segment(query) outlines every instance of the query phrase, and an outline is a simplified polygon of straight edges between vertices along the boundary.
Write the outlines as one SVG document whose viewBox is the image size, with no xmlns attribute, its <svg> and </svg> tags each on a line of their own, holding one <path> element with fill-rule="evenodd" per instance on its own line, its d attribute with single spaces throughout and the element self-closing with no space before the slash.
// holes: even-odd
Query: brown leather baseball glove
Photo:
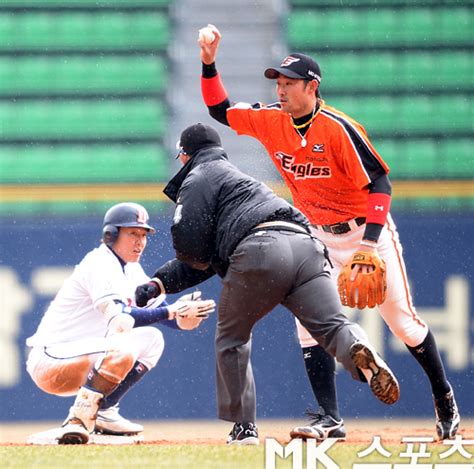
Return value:
<svg viewBox="0 0 474 469">
<path fill-rule="evenodd" d="M 349 262 L 344 266 L 339 275 L 338 280 L 338 289 L 342 304 L 349 307 L 362 309 L 366 307 L 372 308 L 383 303 L 385 299 L 387 287 L 386 282 L 386 271 L 385 262 L 380 258 L 376 252 L 357 251 Z M 363 273 L 359 271 L 354 281 L 351 281 L 351 273 L 353 268 L 356 264 L 373 266 L 373 271 L 368 273 Z"/>
</svg>

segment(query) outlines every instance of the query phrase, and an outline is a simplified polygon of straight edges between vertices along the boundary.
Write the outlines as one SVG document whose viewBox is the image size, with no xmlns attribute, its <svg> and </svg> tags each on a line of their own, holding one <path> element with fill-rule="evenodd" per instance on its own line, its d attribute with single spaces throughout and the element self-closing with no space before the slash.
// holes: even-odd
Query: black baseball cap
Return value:
<svg viewBox="0 0 474 469">
<path fill-rule="evenodd" d="M 265 77 L 269 79 L 276 79 L 280 74 L 290 78 L 308 80 L 317 80 L 320 84 L 322 77 L 321 71 L 317 62 L 307 55 L 299 53 L 292 53 L 285 58 L 279 67 L 267 68 L 264 73 Z"/>
<path fill-rule="evenodd" d="M 181 153 L 185 153 L 191 157 L 200 149 L 218 146 L 222 146 L 221 140 L 219 134 L 212 126 L 202 123 L 198 123 L 190 126 L 183 130 L 177 145 L 178 152 L 177 159 Z"/>
</svg>

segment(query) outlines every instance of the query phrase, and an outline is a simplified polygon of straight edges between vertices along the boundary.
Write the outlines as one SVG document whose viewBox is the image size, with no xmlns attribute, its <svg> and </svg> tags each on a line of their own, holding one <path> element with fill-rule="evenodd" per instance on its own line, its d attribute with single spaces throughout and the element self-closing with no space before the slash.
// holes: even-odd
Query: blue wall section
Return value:
<svg viewBox="0 0 474 469">
<path fill-rule="evenodd" d="M 73 399 L 49 396 L 37 389 L 25 371 L 25 339 L 34 332 L 52 296 L 40 292 L 32 280 L 40 268 L 74 265 L 100 241 L 101 216 L 76 220 L 62 217 L 0 219 L 0 272 L 17 275 L 16 287 L 7 291 L 3 284 L 1 294 L 4 299 L 16 294 L 14 288 L 25 289 L 23 296 L 30 297 L 30 303 L 16 317 L 18 327 L 7 327 L 0 337 L 2 344 L 0 362 L 2 370 L 19 368 L 19 375 L 8 384 L 0 378 L 0 421 L 64 418 Z M 467 287 L 465 298 L 455 299 L 467 304 L 468 317 L 462 343 L 467 343 L 467 350 L 456 355 L 460 361 L 446 360 L 447 372 L 456 391 L 462 414 L 474 416 L 474 369 L 473 290 L 473 263 L 474 217 L 394 214 L 405 251 L 405 259 L 417 306 L 422 314 L 425 308 L 434 319 L 433 308 L 444 308 L 447 279 L 457 275 Z M 198 331 L 184 332 L 162 328 L 166 342 L 165 352 L 157 367 L 133 390 L 123 399 L 122 408 L 126 417 L 147 419 L 160 418 L 215 418 L 214 328 L 216 319 L 214 315 Z M 307 381 L 291 315 L 281 307 L 258 324 L 254 331 L 253 350 L 254 372 L 257 384 L 259 417 L 300 417 L 314 401 Z M 433 412 L 429 385 L 418 366 L 404 348 L 398 348 L 387 328 L 383 326 L 383 353 L 400 380 L 402 393 L 400 402 L 391 407 L 384 406 L 373 398 L 366 386 L 353 381 L 341 370 L 338 376 L 338 390 L 343 416 L 431 416 Z M 171 215 L 167 214 L 154 223 L 160 233 L 151 240 L 143 261 L 144 268 L 151 274 L 154 268 L 173 256 L 168 226 Z M 218 299 L 220 280 L 216 277 L 201 285 L 203 296 Z M 3 324 L 14 324 L 7 310 L 0 311 Z M 443 347 L 443 355 L 459 345 L 455 339 L 448 347 Z M 8 347 L 8 336 L 12 341 Z"/>
</svg>

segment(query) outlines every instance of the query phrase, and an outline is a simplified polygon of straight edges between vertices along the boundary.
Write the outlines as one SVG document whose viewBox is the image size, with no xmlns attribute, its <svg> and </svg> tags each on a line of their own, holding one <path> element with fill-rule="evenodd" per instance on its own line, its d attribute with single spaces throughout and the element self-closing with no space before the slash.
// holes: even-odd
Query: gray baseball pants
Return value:
<svg viewBox="0 0 474 469">
<path fill-rule="evenodd" d="M 360 376 L 350 357 L 349 350 L 352 344 L 358 340 L 367 341 L 366 333 L 357 325 L 349 321 L 341 311 L 341 305 L 337 291 L 325 267 L 326 261 L 322 244 L 308 235 L 282 230 L 256 231 L 242 240 L 231 255 L 229 268 L 223 280 L 223 287 L 218 308 L 218 320 L 216 332 L 216 353 L 218 417 L 233 422 L 256 422 L 256 390 L 250 359 L 251 347 L 251 330 L 256 323 L 280 303 L 289 309 L 316 340 L 349 371 L 354 379 L 360 380 Z"/>
</svg>

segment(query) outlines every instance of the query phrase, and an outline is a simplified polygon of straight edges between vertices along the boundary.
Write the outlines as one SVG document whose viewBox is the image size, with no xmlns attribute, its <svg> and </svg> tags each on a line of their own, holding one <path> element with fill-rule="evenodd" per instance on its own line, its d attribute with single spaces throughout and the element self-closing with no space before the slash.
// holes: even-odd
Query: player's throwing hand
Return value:
<svg viewBox="0 0 474 469">
<path fill-rule="evenodd" d="M 201 49 L 200 56 L 203 63 L 208 65 L 214 63 L 216 58 L 217 50 L 219 44 L 222 36 L 217 27 L 209 23 L 206 28 L 201 28 L 210 30 L 214 36 L 214 40 L 212 42 L 208 42 L 205 35 L 200 34 L 198 39 L 198 43 Z"/>
</svg>

